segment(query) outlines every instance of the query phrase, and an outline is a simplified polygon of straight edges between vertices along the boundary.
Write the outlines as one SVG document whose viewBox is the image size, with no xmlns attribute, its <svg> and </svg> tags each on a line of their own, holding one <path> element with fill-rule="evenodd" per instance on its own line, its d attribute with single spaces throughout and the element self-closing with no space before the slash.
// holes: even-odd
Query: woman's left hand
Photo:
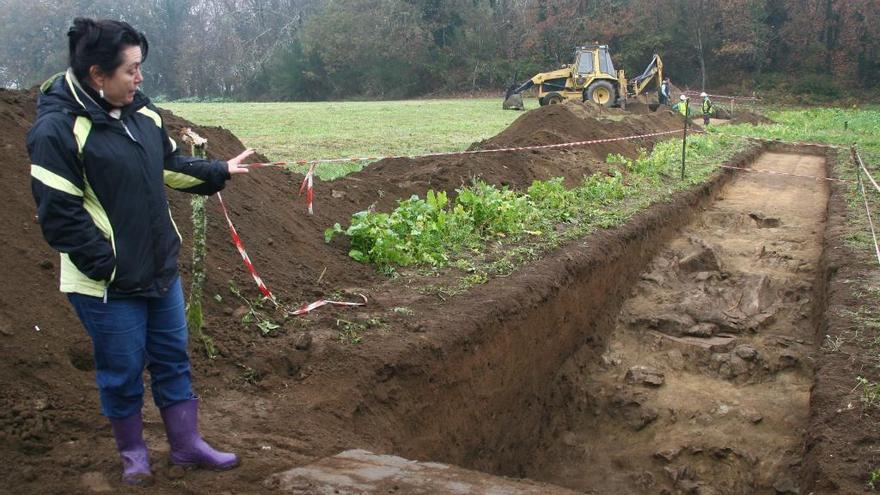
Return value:
<svg viewBox="0 0 880 495">
<path fill-rule="evenodd" d="M 242 161 L 251 155 L 256 151 L 252 148 L 248 148 L 241 153 L 237 156 L 227 161 L 228 165 L 228 171 L 231 176 L 236 174 L 247 173 L 249 172 L 249 169 L 240 165 Z"/>
</svg>

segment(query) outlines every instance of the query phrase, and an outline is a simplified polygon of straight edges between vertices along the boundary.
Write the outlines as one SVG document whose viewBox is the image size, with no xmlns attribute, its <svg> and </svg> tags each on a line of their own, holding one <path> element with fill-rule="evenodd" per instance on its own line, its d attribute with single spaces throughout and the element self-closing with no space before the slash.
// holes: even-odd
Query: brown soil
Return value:
<svg viewBox="0 0 880 495">
<path fill-rule="evenodd" d="M 280 330 L 264 338 L 254 326 L 240 323 L 244 305 L 227 290 L 231 281 L 254 301 L 259 295 L 228 239 L 225 223 L 215 205 L 209 205 L 207 313 L 206 332 L 214 337 L 222 356 L 208 361 L 193 343 L 194 381 L 203 401 L 203 432 L 215 445 L 240 452 L 245 463 L 227 473 L 185 472 L 166 466 L 167 448 L 156 409 L 146 406 L 146 438 L 153 454 L 158 485 L 150 493 L 252 493 L 266 490 L 262 482 L 273 473 L 354 447 L 506 474 L 551 478 L 551 468 L 539 473 L 560 422 L 556 414 L 569 411 L 574 398 L 557 382 L 568 379 L 558 371 L 582 346 L 600 356 L 620 308 L 648 262 L 729 177 L 727 173 L 640 214 L 621 228 L 602 231 L 561 249 L 507 277 L 494 279 L 461 295 L 440 299 L 401 279 L 389 279 L 350 259 L 341 239 L 325 245 L 322 232 L 336 221 L 346 225 L 352 213 L 368 208 L 388 211 L 399 199 L 431 189 L 451 191 L 475 177 L 520 189 L 535 180 L 564 175 L 570 183 L 604 167 L 608 152 L 634 156 L 655 139 L 596 147 L 438 158 L 382 160 L 360 172 L 332 182 L 316 182 L 315 216 L 308 216 L 296 192 L 302 175 L 265 168 L 233 181 L 223 195 L 259 273 L 284 304 L 296 305 L 331 295 L 344 298 L 363 292 L 371 302 L 362 309 L 323 308 L 306 317 L 286 319 Z M 89 341 L 57 286 L 57 256 L 43 241 L 34 219 L 24 136 L 33 119 L 35 92 L 0 91 L 0 142 L 6 210 L 2 225 L 10 234 L 0 251 L 8 266 L 0 294 L 0 377 L 0 485 L 21 493 L 92 493 L 107 485 L 118 491 L 119 463 L 107 423 L 99 416 Z M 526 112 L 503 133 L 473 147 L 484 148 L 556 143 L 678 129 L 679 117 L 667 108 L 644 116 L 569 102 Z M 209 140 L 209 154 L 223 159 L 237 154 L 244 146 L 225 129 L 192 126 Z M 189 237 L 188 196 L 169 192 L 172 208 L 185 239 Z M 341 329 L 359 327 L 364 342 L 354 346 L 339 339 Z M 187 123 L 165 113 L 172 134 Z M 424 284 L 455 280 L 455 273 L 422 280 Z M 189 269 L 187 245 L 180 259 L 185 280 Z M 755 158 L 756 148 L 737 159 L 743 166 Z"/>
<path fill-rule="evenodd" d="M 713 203 L 652 261 L 624 305 L 603 355 L 599 358 L 586 348 L 565 365 L 557 382 L 573 388 L 567 421 L 559 421 L 556 438 L 533 468 L 546 481 L 597 493 L 798 493 L 803 436 L 807 425 L 818 314 L 814 303 L 821 300 L 816 278 L 820 273 L 828 183 L 762 174 L 744 174 L 725 187 Z M 824 157 L 767 153 L 755 163 L 755 168 L 813 176 L 825 174 Z"/>
<path fill-rule="evenodd" d="M 828 213 L 829 224 L 825 244 L 826 261 L 823 280 L 827 301 L 823 327 L 816 340 L 823 342 L 815 363 L 815 382 L 810 401 L 810 417 L 806 435 L 804 471 L 806 475 L 805 486 L 813 487 L 816 494 L 835 493 L 859 493 L 867 491 L 868 475 L 880 466 L 878 447 L 880 440 L 880 414 L 877 407 L 867 407 L 862 403 L 863 389 L 856 387 L 856 377 L 860 376 L 873 383 L 880 382 L 880 372 L 874 364 L 877 356 L 876 339 L 877 322 L 860 318 L 861 311 L 866 308 L 875 312 L 880 291 L 880 274 L 876 258 L 870 249 L 856 249 L 846 240 L 855 233 L 867 229 L 862 211 L 853 223 L 846 202 L 851 184 L 835 182 L 830 185 L 832 193 Z M 829 163 L 837 164 L 837 152 L 828 152 Z M 850 167 L 850 163 L 839 163 L 838 168 Z M 864 290 L 873 290 L 873 297 Z M 860 202 L 854 208 L 861 208 Z"/>
</svg>

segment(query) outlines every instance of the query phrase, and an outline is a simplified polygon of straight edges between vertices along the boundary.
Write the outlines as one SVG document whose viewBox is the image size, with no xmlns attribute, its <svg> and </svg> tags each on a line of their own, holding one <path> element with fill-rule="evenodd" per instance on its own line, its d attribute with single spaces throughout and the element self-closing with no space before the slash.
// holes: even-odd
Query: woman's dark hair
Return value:
<svg viewBox="0 0 880 495">
<path fill-rule="evenodd" d="M 90 66 L 97 65 L 106 74 L 112 74 L 122 63 L 121 51 L 130 46 L 141 46 L 142 60 L 146 60 L 148 52 L 148 43 L 144 34 L 136 30 L 126 22 L 111 20 L 97 20 L 79 17 L 74 19 L 73 24 L 67 34 L 69 41 L 69 64 L 78 80 L 84 81 L 88 77 Z"/>
</svg>

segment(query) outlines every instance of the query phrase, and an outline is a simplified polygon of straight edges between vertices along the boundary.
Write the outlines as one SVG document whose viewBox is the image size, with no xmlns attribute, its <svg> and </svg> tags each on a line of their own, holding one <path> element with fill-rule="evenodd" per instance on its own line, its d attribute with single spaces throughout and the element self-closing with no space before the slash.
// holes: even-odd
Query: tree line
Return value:
<svg viewBox="0 0 880 495">
<path fill-rule="evenodd" d="M 573 46 L 596 41 L 610 45 L 616 65 L 638 75 L 655 53 L 660 54 L 673 83 L 698 89 L 723 89 L 740 92 L 769 89 L 834 97 L 848 89 L 875 90 L 880 80 L 880 3 L 876 0 L 285 0 L 150 0 L 123 2 L 116 0 L 0 0 L 0 84 L 9 87 L 30 87 L 66 67 L 66 30 L 76 15 L 125 20 L 146 33 L 151 45 L 143 86 L 149 95 L 169 98 L 223 98 L 261 100 L 314 100 L 360 98 L 394 98 L 503 90 L 516 76 L 519 81 L 571 61 Z"/>
</svg>

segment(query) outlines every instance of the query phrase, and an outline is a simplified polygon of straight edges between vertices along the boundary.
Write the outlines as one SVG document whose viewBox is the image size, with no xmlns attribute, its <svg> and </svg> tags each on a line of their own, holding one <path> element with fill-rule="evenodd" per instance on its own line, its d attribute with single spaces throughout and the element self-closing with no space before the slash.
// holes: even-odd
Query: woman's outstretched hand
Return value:
<svg viewBox="0 0 880 495">
<path fill-rule="evenodd" d="M 228 171 L 231 176 L 236 174 L 247 173 L 249 172 L 249 169 L 240 165 L 242 161 L 251 155 L 256 151 L 251 148 L 247 148 L 242 153 L 231 159 L 227 161 L 228 165 Z"/>
</svg>

